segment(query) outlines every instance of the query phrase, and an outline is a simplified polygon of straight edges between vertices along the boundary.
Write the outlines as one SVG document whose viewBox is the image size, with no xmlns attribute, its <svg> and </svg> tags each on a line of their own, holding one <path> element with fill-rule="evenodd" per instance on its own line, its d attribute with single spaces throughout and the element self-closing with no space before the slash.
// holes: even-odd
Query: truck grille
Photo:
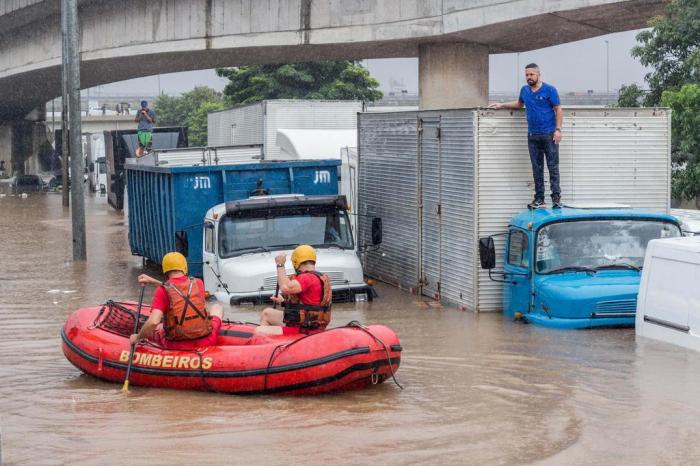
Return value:
<svg viewBox="0 0 700 466">
<path fill-rule="evenodd" d="M 326 272 L 320 271 L 325 274 L 329 277 L 332 287 L 339 286 L 347 285 L 345 277 L 343 272 Z M 270 291 L 274 292 L 276 288 L 277 283 L 277 279 L 276 275 L 264 277 L 263 284 L 263 291 Z"/>
<path fill-rule="evenodd" d="M 627 300 L 604 301 L 596 303 L 595 307 L 594 316 L 597 315 L 602 316 L 610 314 L 634 314 L 636 310 L 636 306 L 637 302 L 636 299 L 625 299 Z"/>
</svg>

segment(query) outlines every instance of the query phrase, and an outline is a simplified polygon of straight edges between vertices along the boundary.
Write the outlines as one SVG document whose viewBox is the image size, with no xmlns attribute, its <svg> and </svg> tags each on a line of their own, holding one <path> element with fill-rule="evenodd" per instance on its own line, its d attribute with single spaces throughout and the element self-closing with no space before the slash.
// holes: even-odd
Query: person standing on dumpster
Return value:
<svg viewBox="0 0 700 466">
<path fill-rule="evenodd" d="M 134 120 L 138 125 L 137 137 L 139 145 L 136 152 L 136 156 L 140 157 L 150 152 L 152 148 L 153 126 L 156 120 L 156 116 L 154 111 L 149 109 L 147 100 L 143 100 L 141 103 L 141 108 L 138 112 Z"/>
<path fill-rule="evenodd" d="M 491 104 L 488 108 L 501 109 L 520 109 L 525 107 L 528 125 L 528 146 L 535 185 L 535 196 L 527 208 L 533 209 L 545 207 L 544 166 L 545 160 L 549 171 L 552 204 L 552 208 L 561 208 L 561 192 L 559 180 L 559 146 L 562 136 L 563 113 L 557 89 L 541 80 L 539 67 L 534 63 L 530 63 L 525 68 L 525 76 L 527 84 L 521 88 L 518 100 L 509 102 Z"/>
</svg>

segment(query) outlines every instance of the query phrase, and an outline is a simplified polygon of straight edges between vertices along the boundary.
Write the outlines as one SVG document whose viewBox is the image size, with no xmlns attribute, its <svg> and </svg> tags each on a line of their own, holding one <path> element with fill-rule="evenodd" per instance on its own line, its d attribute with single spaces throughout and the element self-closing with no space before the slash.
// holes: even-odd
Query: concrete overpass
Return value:
<svg viewBox="0 0 700 466">
<path fill-rule="evenodd" d="M 663 11 L 663 0 L 354 0 L 80 0 L 82 67 L 82 86 L 86 87 L 155 74 L 236 65 L 321 60 L 419 56 L 420 103 L 424 109 L 481 105 L 486 103 L 488 92 L 488 53 L 524 51 L 610 33 L 644 27 L 651 17 Z M 61 38 L 58 0 L 12 0 L 0 4 L 0 120 L 22 119 L 29 111 L 60 94 Z"/>
</svg>

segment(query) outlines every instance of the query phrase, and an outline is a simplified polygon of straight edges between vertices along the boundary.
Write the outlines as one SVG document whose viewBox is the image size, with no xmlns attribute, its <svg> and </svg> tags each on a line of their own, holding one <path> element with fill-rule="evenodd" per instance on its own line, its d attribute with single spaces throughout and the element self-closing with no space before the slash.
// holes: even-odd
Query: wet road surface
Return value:
<svg viewBox="0 0 700 466">
<path fill-rule="evenodd" d="M 398 377 L 406 389 L 401 391 L 390 382 L 362 391 L 311 398 L 248 397 L 133 387 L 130 396 L 121 395 L 119 384 L 110 384 L 79 373 L 62 355 L 59 331 L 69 313 L 78 307 L 98 304 L 109 298 L 137 300 L 141 259 L 130 255 L 124 218 L 99 197 L 87 199 L 88 263 L 72 264 L 70 215 L 61 205 L 60 195 L 37 195 L 0 198 L 0 425 L 4 464 L 483 464 L 545 463 L 558 464 L 687 464 L 700 462 L 700 353 L 646 340 L 636 341 L 633 329 L 558 331 L 509 322 L 497 314 L 474 315 L 451 308 L 424 305 L 413 296 L 380 284 L 378 301 L 334 306 L 333 326 L 353 320 L 389 325 L 399 334 L 404 350 Z M 255 322 L 259 308 L 227 308 L 225 317 Z"/>
</svg>

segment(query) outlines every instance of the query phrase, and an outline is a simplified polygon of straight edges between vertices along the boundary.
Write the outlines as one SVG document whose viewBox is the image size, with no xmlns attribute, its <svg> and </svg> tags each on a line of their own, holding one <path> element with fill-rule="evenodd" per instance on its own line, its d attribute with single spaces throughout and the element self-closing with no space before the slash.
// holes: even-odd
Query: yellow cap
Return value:
<svg viewBox="0 0 700 466">
<path fill-rule="evenodd" d="M 316 251 L 312 246 L 308 245 L 300 245 L 292 252 L 291 259 L 292 265 L 296 271 L 303 262 L 311 261 L 316 262 Z"/>
<path fill-rule="evenodd" d="M 163 274 L 174 270 L 182 271 L 186 275 L 188 270 L 186 258 L 182 254 L 178 252 L 170 252 L 163 256 L 162 263 L 162 268 Z"/>
</svg>

